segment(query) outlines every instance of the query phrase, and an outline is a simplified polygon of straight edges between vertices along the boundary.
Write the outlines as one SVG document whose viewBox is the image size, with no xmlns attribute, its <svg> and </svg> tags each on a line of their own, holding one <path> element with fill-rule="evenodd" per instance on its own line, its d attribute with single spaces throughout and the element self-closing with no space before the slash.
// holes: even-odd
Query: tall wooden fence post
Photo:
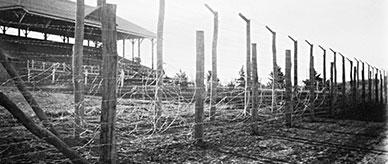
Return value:
<svg viewBox="0 0 388 164">
<path fill-rule="evenodd" d="M 102 42 L 103 46 L 102 50 L 103 58 L 103 72 L 102 94 L 101 117 L 101 125 L 100 142 L 101 146 L 100 163 L 108 164 L 112 164 L 116 163 L 117 156 L 116 155 L 115 123 L 116 110 L 117 100 L 117 64 L 118 60 L 117 47 L 116 12 L 116 5 L 108 4 L 103 4 L 101 17 L 102 29 Z"/>
<path fill-rule="evenodd" d="M 257 62 L 257 45 L 258 44 L 254 43 L 252 45 L 252 103 L 251 116 L 253 121 L 257 121 L 257 119 L 258 113 L 257 115 L 258 109 L 258 79 Z"/>
<path fill-rule="evenodd" d="M 333 53 L 333 57 L 334 61 L 333 59 L 334 65 L 334 84 L 335 90 L 339 89 L 337 87 L 337 64 L 336 60 L 337 52 L 330 48 L 330 49 Z"/>
<path fill-rule="evenodd" d="M 292 97 L 292 92 L 291 73 L 291 52 L 290 50 L 286 50 L 286 57 L 285 64 L 286 66 L 285 71 L 286 69 L 285 76 L 285 84 L 286 86 L 285 91 L 286 89 L 285 98 L 285 103 L 286 103 L 285 107 L 286 111 L 285 109 L 286 126 L 288 127 L 292 127 L 292 114 L 293 110 Z"/>
<path fill-rule="evenodd" d="M 311 111 L 312 117 L 313 119 L 315 116 L 315 107 L 314 103 L 315 93 L 315 74 L 314 63 L 313 48 L 313 44 L 312 44 L 306 40 L 305 40 L 308 45 L 309 43 L 310 49 L 310 58 L 309 75 L 310 82 L 309 91 L 310 89 L 309 96 L 310 97 L 309 106 Z"/>
<path fill-rule="evenodd" d="M 334 107 L 334 75 L 333 77 L 334 69 L 334 64 L 332 61 L 330 64 L 330 106 L 329 113 L 332 118 L 334 115 L 333 109 Z"/>
<path fill-rule="evenodd" d="M 388 88 L 387 89 L 388 86 L 388 81 L 387 83 L 388 78 L 384 70 L 384 85 L 385 99 L 385 104 L 387 104 L 388 102 L 388 92 L 387 94 Z"/>
<path fill-rule="evenodd" d="M 81 131 L 82 126 L 82 122 L 84 115 L 84 104 L 83 106 L 84 96 L 83 94 L 84 90 L 84 77 L 82 69 L 83 63 L 83 52 L 84 30 L 84 20 L 85 14 L 84 10 L 85 10 L 84 0 L 77 0 L 76 22 L 75 33 L 75 42 L 73 50 L 73 71 L 74 89 L 74 93 L 75 115 L 75 123 L 74 136 L 78 138 Z"/>
<path fill-rule="evenodd" d="M 246 70 L 245 89 L 245 96 L 244 103 L 245 101 L 244 108 L 244 114 L 247 114 L 250 107 L 250 103 L 251 79 L 251 43 L 250 24 L 250 20 L 240 13 L 239 12 L 239 16 L 246 22 L 246 46 L 247 51 L 246 56 Z"/>
<path fill-rule="evenodd" d="M 156 88 L 155 98 L 156 102 L 155 103 L 155 120 L 161 116 L 162 114 L 162 103 L 161 99 L 163 95 L 162 94 L 161 88 L 163 84 L 163 78 L 164 74 L 163 65 L 163 36 L 164 26 L 165 6 L 165 0 L 160 0 L 159 3 L 159 14 L 158 18 L 157 37 L 157 67 L 156 76 L 157 80 L 156 81 L 156 85 L 155 90 Z"/>
<path fill-rule="evenodd" d="M 202 31 L 197 31 L 196 34 L 196 71 L 195 92 L 195 122 L 194 133 L 194 137 L 196 140 L 197 145 L 201 146 L 203 143 L 203 122 L 204 100 L 205 93 L 204 78 L 204 32 Z"/>
<path fill-rule="evenodd" d="M 379 101 L 379 89 L 378 86 L 379 88 L 378 83 L 379 85 L 378 72 L 379 70 L 376 68 L 374 69 L 376 69 L 375 78 L 375 99 L 376 97 L 375 102 L 378 103 Z"/>
<path fill-rule="evenodd" d="M 341 110 L 346 110 L 343 108 L 346 108 L 346 77 L 345 72 L 346 74 L 345 65 L 345 56 L 340 53 L 338 54 L 342 56 L 342 107 L 343 109 Z"/>
<path fill-rule="evenodd" d="M 214 15 L 214 27 L 213 32 L 212 51 L 212 67 L 211 82 L 211 86 L 210 105 L 210 121 L 214 121 L 215 119 L 216 108 L 217 98 L 217 88 L 218 84 L 217 75 L 217 50 L 218 30 L 218 12 L 214 11 L 211 7 L 206 4 L 205 5 Z"/>
<path fill-rule="evenodd" d="M 295 90 L 297 89 L 298 85 L 298 41 L 291 37 L 292 36 L 287 36 L 293 41 L 294 45 L 294 86 Z"/>
<path fill-rule="evenodd" d="M 380 70 L 380 104 L 383 104 L 384 103 L 384 99 L 383 94 L 384 93 L 383 86 L 383 81 L 382 70 Z"/>
<path fill-rule="evenodd" d="M 272 91 L 272 99 L 271 108 L 273 112 L 275 109 L 276 103 L 277 105 L 277 101 L 276 86 L 275 88 L 277 81 L 277 71 L 278 67 L 277 65 L 276 42 L 276 32 L 272 30 L 272 29 L 267 26 L 266 25 L 267 30 L 269 30 L 271 32 L 272 36 L 272 45 L 273 63 L 273 68 Z"/>
<path fill-rule="evenodd" d="M 365 65 L 363 61 L 362 63 L 362 69 L 361 73 L 362 83 L 362 105 L 364 111 L 366 107 L 366 91 L 365 76 Z"/>
<path fill-rule="evenodd" d="M 371 103 L 372 101 L 372 93 L 373 95 L 372 91 L 373 93 L 372 88 L 372 81 L 371 77 L 372 79 L 372 74 L 370 68 L 371 67 L 367 62 L 368 66 L 368 103 Z"/>
</svg>

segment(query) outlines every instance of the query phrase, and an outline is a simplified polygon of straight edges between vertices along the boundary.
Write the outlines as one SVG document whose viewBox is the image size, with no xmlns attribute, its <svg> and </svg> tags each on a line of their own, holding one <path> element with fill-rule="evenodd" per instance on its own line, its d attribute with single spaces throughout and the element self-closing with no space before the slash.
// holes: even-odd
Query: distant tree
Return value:
<svg viewBox="0 0 388 164">
<path fill-rule="evenodd" d="M 233 81 L 231 81 L 225 86 L 229 89 L 234 89 L 236 86 L 235 82 Z"/>
<path fill-rule="evenodd" d="M 236 85 L 236 87 L 245 87 L 245 75 L 244 66 L 242 66 L 238 74 L 239 74 L 239 79 L 238 77 L 235 81 Z"/>
<path fill-rule="evenodd" d="M 322 89 L 323 85 L 322 87 L 323 83 L 322 84 L 323 78 L 320 77 L 321 74 L 318 74 L 314 69 L 314 73 L 315 79 L 314 88 L 319 87 L 317 88 Z M 308 89 L 310 88 L 310 83 L 311 85 L 310 79 L 307 79 L 302 82 L 305 84 L 305 88 Z"/>
<path fill-rule="evenodd" d="M 173 79 L 175 85 L 179 85 L 179 86 L 184 88 L 188 87 L 188 77 L 186 73 L 181 70 L 179 70 L 178 74 L 177 72 Z"/>
<path fill-rule="evenodd" d="M 282 67 L 276 66 L 277 72 L 277 79 L 275 81 L 275 88 L 284 88 L 285 84 L 284 85 L 285 79 L 283 72 L 282 73 L 281 68 Z M 268 84 L 268 86 L 272 86 L 273 80 L 273 70 L 270 74 L 269 80 L 271 81 Z"/>
</svg>

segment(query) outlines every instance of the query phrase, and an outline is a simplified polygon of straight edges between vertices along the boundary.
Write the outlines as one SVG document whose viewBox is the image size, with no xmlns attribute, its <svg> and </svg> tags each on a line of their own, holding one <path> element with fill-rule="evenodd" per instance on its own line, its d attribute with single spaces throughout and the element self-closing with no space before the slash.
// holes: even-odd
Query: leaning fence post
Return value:
<svg viewBox="0 0 388 164">
<path fill-rule="evenodd" d="M 285 110 L 286 126 L 288 127 L 292 127 L 292 114 L 293 110 L 292 97 L 292 92 L 291 73 L 291 52 L 290 50 L 286 50 L 286 57 L 285 64 L 286 66 L 285 71 L 286 69 L 285 76 L 285 86 L 286 84 L 285 92 L 286 90 L 285 97 Z"/>
<path fill-rule="evenodd" d="M 205 93 L 204 78 L 204 32 L 202 31 L 197 31 L 196 34 L 196 71 L 195 92 L 195 118 L 194 137 L 198 146 L 199 144 L 199 146 L 203 144 L 203 122 L 204 100 Z"/>
<path fill-rule="evenodd" d="M 310 93 L 310 99 L 309 103 L 310 109 L 312 113 L 312 116 L 314 119 L 315 115 L 315 108 L 314 104 L 315 90 L 315 74 L 314 63 L 313 48 L 313 44 L 312 44 L 306 40 L 305 40 L 308 45 L 309 43 L 310 49 L 310 66 L 309 70 L 310 80 L 310 87 L 309 85 Z"/>
<path fill-rule="evenodd" d="M 369 91 L 368 98 L 368 103 L 371 103 L 372 101 L 372 93 L 373 95 L 372 91 L 373 93 L 372 88 L 372 81 L 371 77 L 372 79 L 372 74 L 370 68 L 371 67 L 367 62 L 368 66 L 368 93 Z"/>
<path fill-rule="evenodd" d="M 101 21 L 102 27 L 102 42 L 103 46 L 102 50 L 103 58 L 103 79 L 102 92 L 101 117 L 101 126 L 100 141 L 101 145 L 100 163 L 104 163 L 111 164 L 116 163 L 117 158 L 116 153 L 115 125 L 116 110 L 117 98 L 117 85 L 116 81 L 117 77 L 117 64 L 118 60 L 117 47 L 116 19 L 116 5 L 108 4 L 103 4 Z"/>
<path fill-rule="evenodd" d="M 277 95 L 276 94 L 276 87 L 275 87 L 277 80 L 277 65 L 276 48 L 276 32 L 275 32 L 267 26 L 266 25 L 267 30 L 269 30 L 272 34 L 272 44 L 273 62 L 273 72 L 272 89 L 272 98 L 271 109 L 273 112 L 276 104 Z"/>
<path fill-rule="evenodd" d="M 239 16 L 246 22 L 246 40 L 247 38 L 246 44 L 247 48 L 246 61 L 246 70 L 245 89 L 245 97 L 244 102 L 245 100 L 244 109 L 244 114 L 247 114 L 249 109 L 250 103 L 250 97 L 251 73 L 251 50 L 250 45 L 251 47 L 250 29 L 250 20 L 240 13 L 239 12 Z"/>
<path fill-rule="evenodd" d="M 385 98 L 385 102 L 387 105 L 388 99 L 388 95 L 387 90 L 388 92 L 387 88 L 388 90 L 387 85 L 388 87 L 388 81 L 387 83 L 388 78 L 385 72 L 385 69 L 384 71 L 384 84 Z"/>
<path fill-rule="evenodd" d="M 258 99 L 258 87 L 257 89 L 258 81 L 257 63 L 257 45 L 258 44 L 254 43 L 252 45 L 252 103 L 251 116 L 253 121 L 257 121 Z"/>
<path fill-rule="evenodd" d="M 218 12 L 215 11 L 206 4 L 205 5 L 214 15 L 214 29 L 213 33 L 212 50 L 212 67 L 211 82 L 211 86 L 210 105 L 210 121 L 214 121 L 215 119 L 216 108 L 217 98 L 217 84 L 218 86 L 217 77 L 217 50 L 218 30 Z"/>
</svg>

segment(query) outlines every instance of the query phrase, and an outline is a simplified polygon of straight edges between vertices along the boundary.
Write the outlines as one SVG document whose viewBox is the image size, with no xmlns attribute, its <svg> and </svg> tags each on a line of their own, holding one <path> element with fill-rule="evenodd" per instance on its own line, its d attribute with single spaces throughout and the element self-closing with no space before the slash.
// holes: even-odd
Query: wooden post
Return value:
<svg viewBox="0 0 388 164">
<path fill-rule="evenodd" d="M 244 114 L 247 114 L 250 107 L 250 103 L 251 81 L 251 46 L 250 27 L 250 20 L 240 13 L 239 12 L 239 16 L 246 22 L 246 67 L 245 86 L 245 90 L 244 103 L 245 101 L 244 108 Z"/>
<path fill-rule="evenodd" d="M 163 65 L 163 36 L 164 26 L 165 6 L 165 0 L 160 0 L 159 7 L 158 25 L 157 30 L 157 65 L 156 78 L 157 78 L 156 82 L 156 86 L 155 101 L 156 99 L 155 106 L 155 120 L 161 116 L 162 114 L 162 103 L 161 99 L 163 95 L 162 94 L 161 88 L 163 84 L 163 78 L 164 74 Z"/>
<path fill-rule="evenodd" d="M 334 74 L 333 76 L 334 72 L 334 64 L 335 63 L 331 62 L 330 73 L 330 107 L 329 112 L 330 116 L 332 116 L 333 118 L 334 114 L 333 110 L 334 106 Z"/>
<path fill-rule="evenodd" d="M 56 78 L 56 72 L 58 65 L 56 62 L 54 65 L 53 63 L 52 77 L 52 84 L 55 84 Z"/>
<path fill-rule="evenodd" d="M 326 85 L 326 79 L 327 81 L 326 76 L 326 49 L 325 49 L 321 46 L 320 45 L 318 46 L 322 49 L 323 53 L 323 83 L 325 87 Z"/>
<path fill-rule="evenodd" d="M 288 127 L 292 127 L 292 114 L 293 110 L 292 97 L 292 92 L 291 73 L 291 52 L 290 50 L 286 50 L 286 57 L 285 63 L 286 67 L 285 78 L 285 86 L 286 84 L 285 93 L 285 110 L 286 126 Z"/>
<path fill-rule="evenodd" d="M 118 60 L 117 49 L 117 41 L 116 18 L 116 5 L 108 4 L 103 4 L 102 11 L 102 16 L 101 20 L 102 26 L 102 34 L 103 70 L 102 96 L 101 115 L 101 125 L 100 142 L 101 146 L 100 163 L 109 164 L 115 164 L 117 159 L 116 152 L 115 125 L 116 108 L 117 100 L 117 64 Z"/>
<path fill-rule="evenodd" d="M 368 63 L 368 93 L 369 91 L 368 98 L 368 103 L 371 103 L 372 101 L 372 93 L 373 95 L 372 91 L 373 93 L 372 88 L 372 81 L 371 77 L 372 79 L 372 74 L 370 68 L 371 67 Z"/>
<path fill-rule="evenodd" d="M 123 48 L 122 51 L 123 55 L 122 53 L 122 58 L 125 59 L 125 39 L 122 40 L 123 47 L 121 48 Z"/>
<path fill-rule="evenodd" d="M 196 140 L 197 145 L 199 145 L 199 146 L 203 144 L 203 122 L 204 100 L 205 95 L 204 76 L 204 32 L 202 31 L 197 31 L 196 34 L 196 56 L 197 54 L 196 61 L 196 83 L 195 90 L 196 88 L 195 95 L 195 120 L 194 137 Z"/>
<path fill-rule="evenodd" d="M 258 107 L 259 109 L 258 102 L 258 79 L 257 62 L 257 45 L 258 44 L 254 43 L 252 45 L 252 103 L 251 116 L 253 121 L 257 121 L 258 113 Z"/>
<path fill-rule="evenodd" d="M 0 48 L 0 62 L 3 66 L 4 68 L 7 72 L 9 76 L 14 82 L 16 86 L 30 106 L 36 115 L 45 127 L 47 127 L 51 132 L 59 137 L 59 133 L 55 130 L 53 126 L 49 121 L 47 114 L 44 112 L 30 92 L 25 85 L 24 81 L 23 81 L 18 73 L 12 64 L 9 58 L 9 55 L 5 53 L 3 49 Z"/>
<path fill-rule="evenodd" d="M 340 53 L 338 54 L 342 56 L 342 108 L 346 108 L 346 78 L 345 71 L 346 73 L 345 66 L 345 56 L 344 56 Z"/>
<path fill-rule="evenodd" d="M 278 78 L 277 77 L 277 65 L 276 48 L 276 32 L 275 32 L 267 26 L 265 27 L 271 32 L 272 36 L 272 45 L 273 63 L 273 69 L 272 92 L 272 99 L 271 108 L 273 112 L 275 110 L 275 106 L 277 101 L 275 100 L 277 99 L 276 92 L 276 88 L 275 86 Z"/>
<path fill-rule="evenodd" d="M 293 41 L 294 45 L 294 87 L 296 91 L 298 84 L 298 69 L 297 71 L 298 67 L 298 44 L 297 40 L 296 40 L 290 36 L 287 36 Z"/>
<path fill-rule="evenodd" d="M 337 52 L 330 48 L 330 49 L 333 53 L 333 55 L 334 61 L 333 59 L 334 63 L 334 85 L 335 91 L 338 90 L 337 85 L 337 65 L 336 58 Z"/>
<path fill-rule="evenodd" d="M 27 60 L 27 81 L 30 82 L 32 81 L 30 81 L 31 79 L 31 71 L 30 64 L 30 60 Z"/>
<path fill-rule="evenodd" d="M 378 70 L 379 69 L 375 68 L 376 69 L 375 78 L 375 102 L 378 103 L 379 101 L 379 96 L 378 83 L 379 83 L 378 76 Z"/>
<path fill-rule="evenodd" d="M 87 70 L 85 70 L 84 81 L 84 83 L 85 87 L 88 83 L 88 79 L 89 71 Z"/>
<path fill-rule="evenodd" d="M 384 101 L 383 92 L 384 94 L 383 85 L 383 79 L 382 72 L 380 69 L 380 104 L 383 104 L 384 103 L 383 99 Z"/>
<path fill-rule="evenodd" d="M 348 58 L 346 58 L 350 63 L 350 84 L 351 96 L 352 98 L 353 92 L 353 61 Z"/>
<path fill-rule="evenodd" d="M 84 116 L 84 93 L 83 95 L 84 89 L 84 79 L 82 70 L 83 62 L 83 51 L 84 29 L 84 20 L 85 14 L 84 10 L 85 10 L 84 0 L 77 0 L 77 5 L 75 31 L 75 43 L 73 49 L 73 76 L 74 92 L 75 116 L 75 120 L 74 137 L 79 138 L 79 133 L 80 135 L 83 124 L 82 124 Z"/>
<path fill-rule="evenodd" d="M 72 163 L 79 164 L 87 164 L 88 162 L 74 150 L 73 150 L 64 142 L 57 136 L 52 133 L 46 129 L 41 127 L 34 123 L 33 119 L 29 117 L 14 103 L 10 100 L 7 96 L 0 92 L 0 105 L 2 106 L 10 112 L 22 125 L 26 127 L 27 131 L 28 130 L 39 138 L 54 146 L 56 148 L 64 155 L 69 158 L 72 162 Z"/>
<path fill-rule="evenodd" d="M 211 86 L 210 105 L 210 121 L 214 121 L 215 119 L 216 108 L 217 98 L 217 87 L 218 83 L 217 78 L 217 50 L 218 30 L 218 12 L 214 11 L 211 7 L 206 4 L 205 3 L 206 8 L 207 8 L 213 13 L 214 17 L 214 27 L 213 32 L 212 51 L 212 67 L 211 82 Z"/>
<path fill-rule="evenodd" d="M 353 101 L 352 105 L 357 107 L 357 95 L 356 82 L 356 78 L 357 74 L 356 76 L 357 71 L 357 67 L 355 66 L 354 65 L 353 77 L 354 75 L 353 86 L 353 92 L 352 97 L 353 95 Z"/>
<path fill-rule="evenodd" d="M 154 39 L 151 39 L 151 69 L 154 70 L 154 50 L 155 44 Z"/>
<path fill-rule="evenodd" d="M 314 104 L 315 90 L 315 74 L 314 63 L 313 48 L 313 44 L 312 44 L 306 40 L 305 40 L 308 45 L 309 43 L 310 49 L 310 65 L 309 69 L 310 89 L 309 87 L 310 93 L 309 91 L 310 99 L 309 104 L 311 112 L 312 112 L 312 118 L 316 117 L 315 116 L 315 108 Z"/>
<path fill-rule="evenodd" d="M 135 46 L 134 48 L 135 44 L 134 46 L 135 42 L 133 38 L 131 42 L 132 44 L 132 48 L 131 46 L 132 50 L 132 61 L 135 62 L 135 56 L 134 58 L 135 48 L 134 50 Z"/>
<path fill-rule="evenodd" d="M 359 90 L 359 60 L 355 58 L 353 59 L 355 59 L 357 63 L 356 68 L 354 75 L 355 75 L 354 77 L 355 83 L 354 81 L 355 85 L 355 91 L 356 103 L 358 103 L 359 93 L 358 94 Z"/>
<path fill-rule="evenodd" d="M 388 84 L 387 79 L 388 81 L 387 73 L 386 75 L 384 70 L 384 86 L 385 100 L 385 104 L 387 104 L 388 100 L 388 92 L 387 94 L 388 89 L 387 86 L 388 88 Z"/>
<path fill-rule="evenodd" d="M 366 99 L 365 101 L 366 97 L 366 91 L 365 76 L 365 66 L 363 61 L 362 64 L 362 69 L 361 73 L 362 77 L 361 76 L 362 80 L 362 103 L 363 105 L 362 106 L 364 110 L 366 106 Z"/>
</svg>

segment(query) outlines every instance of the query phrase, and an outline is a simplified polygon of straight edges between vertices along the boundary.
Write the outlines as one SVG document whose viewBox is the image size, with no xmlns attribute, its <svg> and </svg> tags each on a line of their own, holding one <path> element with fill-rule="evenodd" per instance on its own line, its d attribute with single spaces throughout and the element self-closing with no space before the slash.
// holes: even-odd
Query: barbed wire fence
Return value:
<svg viewBox="0 0 388 164">
<path fill-rule="evenodd" d="M 133 62 L 129 64 L 123 61 L 118 61 L 117 86 L 118 95 L 115 127 L 117 132 L 117 148 L 119 157 L 124 158 L 123 154 L 136 150 L 130 148 L 132 145 L 136 149 L 147 149 L 147 145 L 154 145 L 163 140 L 178 140 L 183 144 L 190 144 L 195 140 L 206 140 L 223 136 L 232 135 L 236 129 L 268 123 L 285 120 L 285 114 L 291 114 L 293 119 L 313 115 L 312 110 L 315 116 L 329 116 L 334 117 L 351 106 L 357 106 L 362 103 L 363 107 L 386 101 L 386 74 L 381 70 L 368 65 L 368 79 L 363 78 L 365 74 L 364 65 L 349 68 L 355 72 L 350 72 L 351 77 L 350 82 L 343 80 L 343 84 L 337 84 L 336 61 L 331 64 L 329 82 L 322 79 L 316 79 L 315 69 L 321 61 L 315 63 L 310 66 L 310 76 L 306 86 L 292 86 L 292 95 L 285 95 L 286 86 L 276 86 L 277 72 L 276 67 L 282 64 L 275 64 L 273 69 L 274 81 L 270 86 L 255 82 L 247 82 L 243 87 L 215 85 L 217 95 L 211 94 L 210 83 L 215 84 L 212 78 L 206 80 L 203 68 L 200 81 L 207 83 L 199 88 L 197 83 L 191 83 L 182 79 L 165 77 L 161 87 L 162 113 L 160 118 L 154 119 L 155 96 L 156 72 Z M 22 79 L 49 117 L 54 126 L 73 149 L 77 150 L 82 156 L 91 161 L 98 161 L 98 154 L 95 149 L 104 146 L 98 142 L 101 125 L 100 119 L 101 111 L 101 90 L 103 78 L 101 74 L 101 51 L 97 48 L 88 47 L 83 68 L 86 98 L 82 101 L 85 107 L 84 127 L 76 127 L 73 104 L 72 71 L 71 60 L 72 46 L 67 44 L 12 36 L 2 36 L 2 42 L 22 48 L 17 49 L 12 46 L 5 50 L 11 56 L 19 55 L 11 63 L 17 70 L 19 74 L 18 78 Z M 34 156 L 55 158 L 55 163 L 68 162 L 56 149 L 44 142 L 45 138 L 38 138 L 28 133 L 22 133 L 27 130 L 3 109 L 1 113 L 2 120 L 0 131 L 7 134 L 0 143 L 1 153 L 0 162 L 19 160 L 29 160 Z M 8 77 L 1 85 L 0 92 L 4 93 L 18 104 L 28 116 L 32 116 L 36 120 L 35 116 L 14 86 L 14 78 Z M 204 103 L 202 107 L 203 117 L 199 122 L 195 120 L 196 108 L 196 94 Z M 75 128 L 82 128 L 81 136 L 83 140 L 75 145 L 70 145 Z M 257 120 L 250 122 L 252 116 L 245 110 L 253 108 L 251 104 L 253 99 L 258 101 L 257 108 Z M 200 124 L 206 129 L 205 134 L 193 139 L 194 128 Z M 46 28 L 52 28 L 72 31 L 73 26 L 52 26 Z M 213 129 L 235 129 L 225 133 L 213 133 Z M 220 31 L 228 31 L 240 36 L 240 31 L 233 31 L 226 27 L 221 27 Z M 255 91 L 250 87 L 244 88 L 251 83 L 256 83 L 258 87 Z M 215 109 L 213 121 L 209 110 L 212 106 L 212 101 Z M 292 97 L 292 107 L 285 101 L 286 96 Z M 274 46 L 264 42 L 258 47 L 270 47 Z M 253 75 L 246 70 L 244 79 L 248 81 L 248 74 Z M 40 27 L 40 24 L 25 24 L 32 27 Z M 198 89 L 202 89 L 204 93 L 198 96 Z M 279 57 L 284 57 L 283 52 L 279 52 Z M 49 51 L 52 49 L 61 50 L 56 52 Z M 286 72 L 286 76 L 291 77 L 290 72 Z M 315 52 L 309 55 L 313 56 L 319 54 Z M 358 78 L 361 71 L 362 81 Z M 7 136 L 19 136 L 13 139 Z M 251 43 L 247 48 L 251 51 Z M 166 66 L 174 67 L 172 63 Z M 347 71 L 341 71 L 344 76 Z M 345 59 L 342 64 L 345 68 Z"/>
</svg>

